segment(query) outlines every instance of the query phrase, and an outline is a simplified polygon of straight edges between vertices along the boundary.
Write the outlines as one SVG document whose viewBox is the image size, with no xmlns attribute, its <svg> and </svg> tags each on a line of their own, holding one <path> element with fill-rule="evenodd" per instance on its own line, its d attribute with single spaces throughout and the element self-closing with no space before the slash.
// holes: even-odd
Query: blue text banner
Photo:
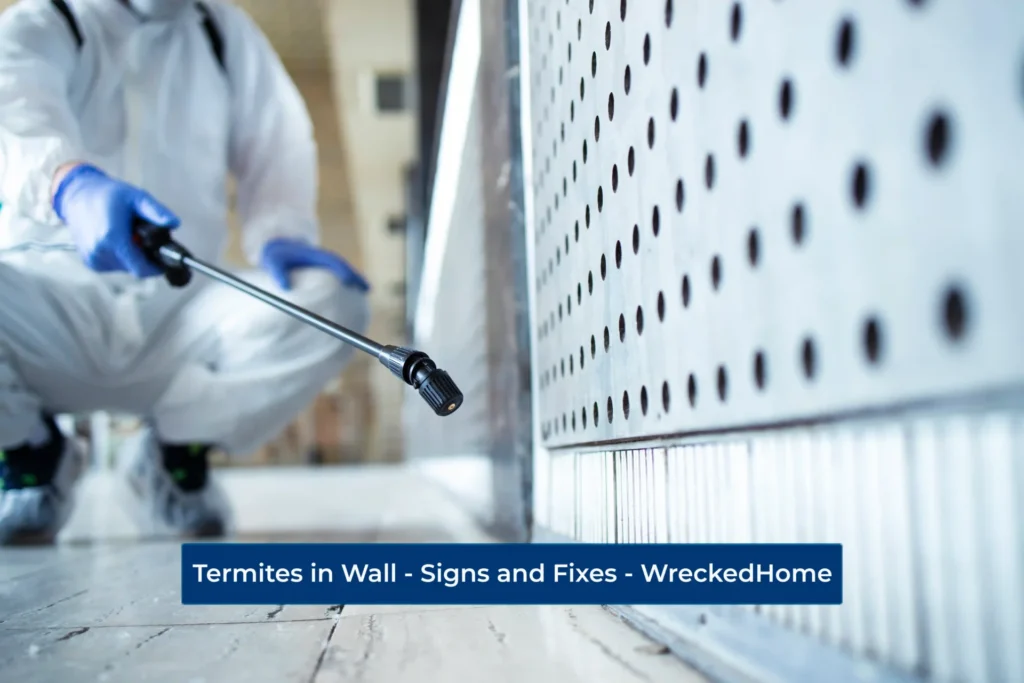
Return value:
<svg viewBox="0 0 1024 683">
<path fill-rule="evenodd" d="M 365 605 L 604 604 L 842 604 L 842 546 L 835 544 L 320 544 L 190 543 L 182 545 L 182 600 L 183 604 L 306 605 L 359 604 Z"/>
</svg>

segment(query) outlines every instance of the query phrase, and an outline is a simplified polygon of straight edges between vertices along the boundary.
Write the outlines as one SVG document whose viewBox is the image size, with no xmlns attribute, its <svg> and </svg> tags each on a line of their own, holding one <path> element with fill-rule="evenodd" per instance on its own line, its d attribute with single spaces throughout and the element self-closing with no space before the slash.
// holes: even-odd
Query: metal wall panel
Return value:
<svg viewBox="0 0 1024 683">
<path fill-rule="evenodd" d="M 630 619 L 676 638 L 672 646 L 716 676 L 741 680 L 846 680 L 1023 681 L 1024 509 L 1023 319 L 1016 300 L 1024 289 L 1024 192 L 1024 3 L 993 0 L 791 0 L 731 2 L 708 0 L 531 0 L 524 12 L 526 180 L 531 261 L 536 435 L 534 511 L 539 536 L 595 542 L 843 542 L 845 601 L 841 607 L 628 608 Z"/>
<path fill-rule="evenodd" d="M 418 290 L 414 334 L 418 345 L 449 371 L 464 393 L 465 402 L 458 412 L 439 420 L 413 392 L 408 395 L 405 416 L 407 455 L 438 475 L 499 536 L 512 540 L 526 540 L 529 525 L 532 440 L 529 347 L 528 286 L 519 128 L 517 3 L 512 0 L 467 0 L 457 4 L 456 37 L 452 44 L 438 160 L 426 238 L 423 286 Z"/>
<path fill-rule="evenodd" d="M 841 542 L 844 547 L 844 604 L 840 606 L 772 606 L 741 608 L 755 618 L 896 672 L 936 681 L 1024 681 L 1024 615 L 1020 608 L 1024 601 L 1024 411 L 1013 409 L 915 415 L 653 445 L 643 449 L 555 452 L 550 463 L 554 494 L 545 530 L 586 543 L 732 543 Z M 708 607 L 696 609 L 700 628 L 688 636 L 711 650 L 726 650 L 735 667 L 782 675 L 781 680 L 820 680 L 823 658 L 807 643 L 797 658 L 794 645 L 742 662 L 757 648 L 753 630 L 736 608 Z M 858 666 L 849 658 L 835 680 L 851 675 Z M 746 639 L 749 652 L 735 647 Z"/>
<path fill-rule="evenodd" d="M 539 393 L 543 434 L 548 447 L 815 418 L 1019 384 L 1024 374 L 1024 318 L 1016 314 L 1024 273 L 1017 265 L 1024 252 L 1022 173 L 1024 141 L 1024 4 L 997 0 L 718 2 L 554 1 L 530 3 L 534 219 Z"/>
</svg>

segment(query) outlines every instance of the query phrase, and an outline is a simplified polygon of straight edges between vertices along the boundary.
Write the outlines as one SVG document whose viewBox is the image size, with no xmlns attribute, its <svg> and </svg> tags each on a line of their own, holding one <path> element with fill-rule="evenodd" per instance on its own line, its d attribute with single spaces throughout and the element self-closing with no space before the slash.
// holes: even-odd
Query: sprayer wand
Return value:
<svg viewBox="0 0 1024 683">
<path fill-rule="evenodd" d="M 259 300 L 376 358 L 396 376 L 415 389 L 438 416 L 446 416 L 456 411 L 463 403 L 463 395 L 447 372 L 441 369 L 423 352 L 408 348 L 380 344 L 251 284 L 217 267 L 191 255 L 186 248 L 172 240 L 168 229 L 158 227 L 138 220 L 134 227 L 135 241 L 150 261 L 161 268 L 169 284 L 174 287 L 185 287 L 191 280 L 193 270 Z"/>
</svg>

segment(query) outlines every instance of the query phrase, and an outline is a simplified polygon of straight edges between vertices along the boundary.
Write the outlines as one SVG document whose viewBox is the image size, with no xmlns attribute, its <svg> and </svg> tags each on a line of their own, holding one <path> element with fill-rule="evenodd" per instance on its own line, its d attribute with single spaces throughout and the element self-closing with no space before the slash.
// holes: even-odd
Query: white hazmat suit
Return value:
<svg viewBox="0 0 1024 683">
<path fill-rule="evenodd" d="M 213 443 L 233 453 L 251 452 L 283 429 L 340 371 L 352 351 L 332 338 L 240 293 L 197 276 L 185 289 L 173 289 L 161 278 L 136 279 L 128 273 L 100 274 L 90 271 L 74 251 L 20 247 L 69 244 L 71 237 L 51 205 L 52 183 L 58 167 L 70 161 L 84 161 L 153 195 L 182 219 L 173 237 L 200 258 L 221 262 L 227 244 L 228 176 L 235 176 L 244 250 L 254 265 L 268 240 L 292 237 L 317 243 L 317 160 L 310 119 L 301 96 L 264 36 L 246 14 L 225 2 L 206 2 L 223 40 L 223 70 L 203 27 L 204 13 L 194 3 L 149 1 L 143 4 L 161 8 L 167 16 L 146 20 L 119 0 L 68 0 L 82 43 L 50 0 L 23 0 L 0 16 L 0 250 L 0 414 L 0 449 L 27 441 L 40 413 L 130 412 L 146 418 L 162 441 Z M 280 295 L 355 330 L 364 330 L 368 321 L 367 297 L 320 270 L 297 271 L 292 291 Z M 273 280 L 257 270 L 242 277 L 274 291 Z"/>
</svg>

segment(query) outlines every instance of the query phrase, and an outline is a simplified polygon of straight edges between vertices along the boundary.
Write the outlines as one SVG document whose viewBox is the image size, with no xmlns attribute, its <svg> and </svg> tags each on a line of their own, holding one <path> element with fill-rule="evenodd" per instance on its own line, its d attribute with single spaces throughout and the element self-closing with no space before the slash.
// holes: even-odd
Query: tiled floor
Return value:
<svg viewBox="0 0 1024 683">
<path fill-rule="evenodd" d="M 195 683 L 297 681 L 319 683 L 359 681 L 388 683 L 450 681 L 529 682 L 702 681 L 700 676 L 600 608 L 558 607 L 184 607 L 178 595 L 180 550 L 174 541 L 141 539 L 114 505 L 111 480 L 97 476 L 86 483 L 82 502 L 59 547 L 0 550 L 0 679 L 20 683 L 62 681 L 149 681 Z M 445 495 L 400 469 L 353 469 L 232 471 L 225 481 L 236 506 L 240 537 L 255 540 L 399 541 L 480 541 L 487 540 Z"/>
</svg>

